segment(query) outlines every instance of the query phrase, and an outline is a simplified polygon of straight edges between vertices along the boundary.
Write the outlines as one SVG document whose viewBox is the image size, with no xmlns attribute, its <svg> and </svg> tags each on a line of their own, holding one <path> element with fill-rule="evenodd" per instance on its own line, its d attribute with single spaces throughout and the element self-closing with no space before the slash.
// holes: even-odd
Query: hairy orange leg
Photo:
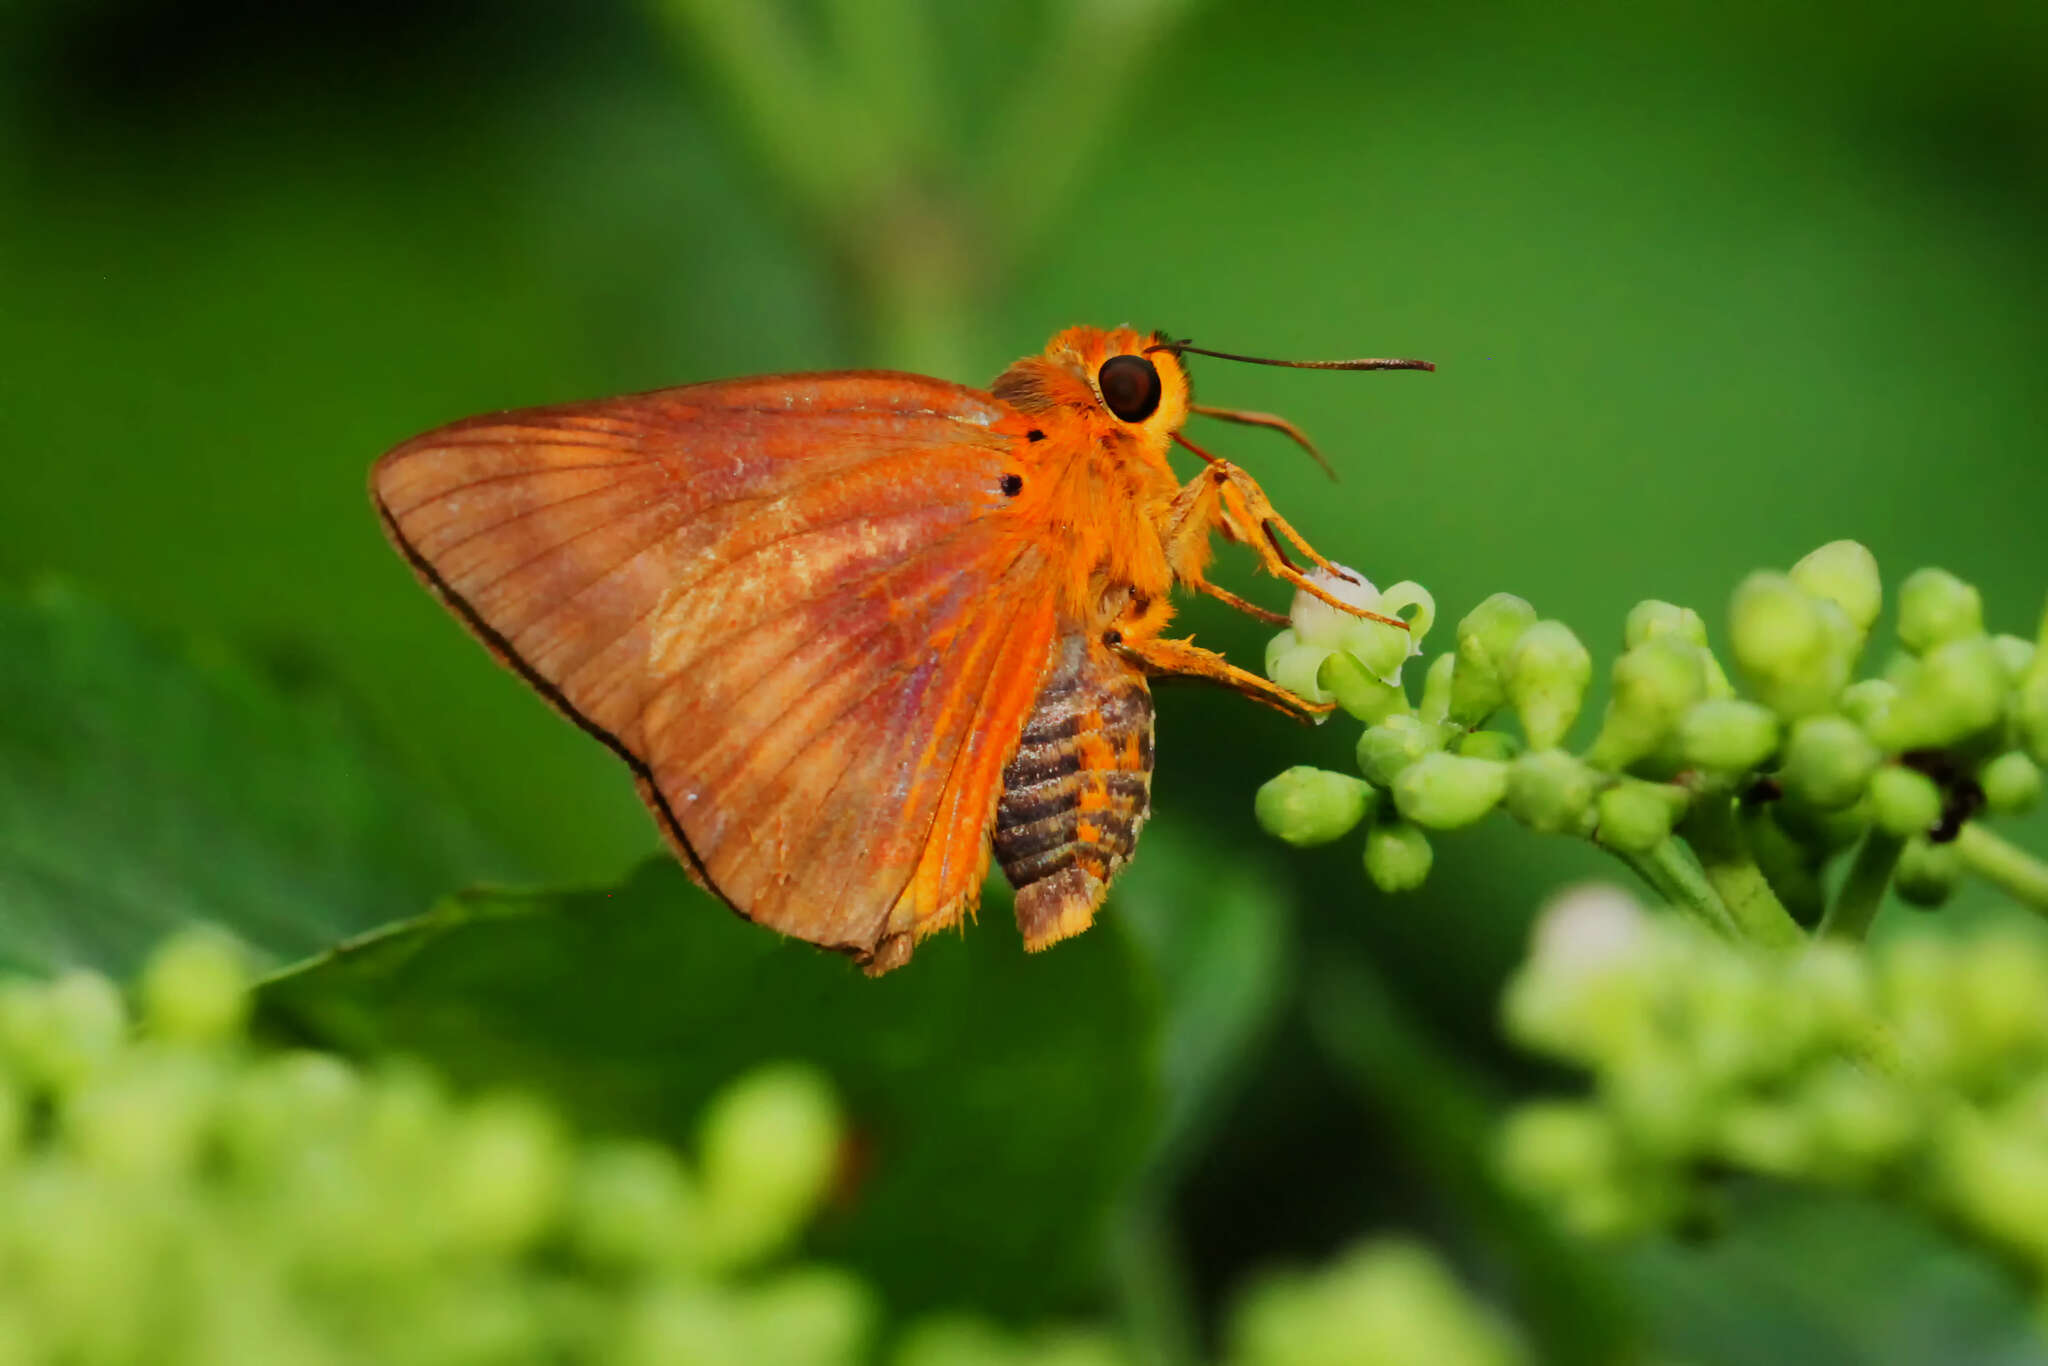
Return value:
<svg viewBox="0 0 2048 1366">
<path fill-rule="evenodd" d="M 1287 614 L 1273 611 L 1209 582 L 1204 578 L 1191 585 L 1197 590 L 1229 606 L 1269 625 L 1286 625 L 1290 619 Z"/>
<path fill-rule="evenodd" d="M 1192 641 L 1155 638 L 1124 640 L 1111 646 L 1117 653 L 1153 675 L 1195 678 L 1219 684 L 1299 720 L 1311 720 L 1329 715 L 1335 703 L 1314 703 L 1266 679 L 1235 666 L 1220 654 L 1195 645 Z"/>
<path fill-rule="evenodd" d="M 1206 563 L 1205 539 L 1212 529 L 1252 549 L 1266 571 L 1346 613 L 1407 630 L 1406 621 L 1362 609 L 1335 596 L 1288 561 L 1278 540 L 1282 536 L 1314 564 L 1339 577 L 1352 577 L 1319 554 L 1273 508 L 1266 494 L 1251 476 L 1232 463 L 1216 458 L 1181 440 L 1210 464 L 1182 488 L 1171 505 L 1165 539 L 1168 557 L 1182 583 L 1272 623 L 1285 620 L 1208 582 L 1203 571 Z"/>
</svg>

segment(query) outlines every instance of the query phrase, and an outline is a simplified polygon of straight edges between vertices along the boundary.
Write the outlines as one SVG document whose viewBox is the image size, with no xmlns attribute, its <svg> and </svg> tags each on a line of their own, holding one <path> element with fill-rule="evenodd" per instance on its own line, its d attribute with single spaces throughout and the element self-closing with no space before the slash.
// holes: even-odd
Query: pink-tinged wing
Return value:
<svg viewBox="0 0 2048 1366">
<path fill-rule="evenodd" d="M 1007 410 L 985 394 L 928 378 L 858 371 L 734 381 L 467 419 L 397 446 L 375 466 L 371 489 L 392 538 L 422 576 L 498 655 L 628 761 L 665 834 L 694 874 L 749 918 L 886 968 L 904 960 L 915 937 L 951 922 L 979 891 L 998 784 L 1049 661 L 1054 625 L 1046 538 L 1025 533 L 1001 487 L 1017 439 L 997 429 Z"/>
</svg>

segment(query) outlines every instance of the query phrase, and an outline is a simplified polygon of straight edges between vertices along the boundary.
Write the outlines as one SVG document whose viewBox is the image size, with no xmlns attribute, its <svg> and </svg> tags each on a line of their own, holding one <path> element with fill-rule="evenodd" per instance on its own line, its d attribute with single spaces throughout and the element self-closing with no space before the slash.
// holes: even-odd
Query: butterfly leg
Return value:
<svg viewBox="0 0 2048 1366">
<path fill-rule="evenodd" d="M 1168 514 L 1165 538 L 1168 559 L 1181 583 L 1276 624 L 1279 617 L 1207 582 L 1205 572 L 1209 555 L 1206 537 L 1212 529 L 1252 549 L 1266 571 L 1346 613 L 1406 629 L 1406 622 L 1361 609 L 1338 598 L 1289 560 L 1284 546 L 1290 544 L 1314 565 L 1338 577 L 1352 577 L 1319 554 L 1273 507 L 1264 491 L 1248 473 L 1227 461 L 1216 460 L 1189 481 L 1176 496 Z"/>
<path fill-rule="evenodd" d="M 1314 720 L 1330 714 L 1335 703 L 1314 703 L 1262 677 L 1235 666 L 1220 654 L 1195 645 L 1192 641 L 1155 637 L 1119 641 L 1110 647 L 1151 675 L 1196 678 L 1219 684 L 1299 720 Z"/>
</svg>

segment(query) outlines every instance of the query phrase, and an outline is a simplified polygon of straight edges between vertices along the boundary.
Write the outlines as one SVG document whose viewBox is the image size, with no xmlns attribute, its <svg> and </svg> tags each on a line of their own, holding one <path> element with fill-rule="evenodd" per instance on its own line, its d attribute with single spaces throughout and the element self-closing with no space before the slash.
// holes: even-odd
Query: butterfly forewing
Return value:
<svg viewBox="0 0 2048 1366">
<path fill-rule="evenodd" d="M 745 915 L 785 932 L 867 957 L 886 936 L 925 932 L 953 918 L 979 887 L 999 777 L 1046 670 L 1053 632 L 1045 547 L 1008 518 L 1001 480 L 1015 437 L 996 429 L 1005 411 L 986 395 L 929 378 L 862 372 L 761 378 L 466 420 L 403 444 L 378 463 L 372 487 L 391 534 L 421 574 L 496 652 L 634 765 L 665 832 L 697 874 Z"/>
</svg>

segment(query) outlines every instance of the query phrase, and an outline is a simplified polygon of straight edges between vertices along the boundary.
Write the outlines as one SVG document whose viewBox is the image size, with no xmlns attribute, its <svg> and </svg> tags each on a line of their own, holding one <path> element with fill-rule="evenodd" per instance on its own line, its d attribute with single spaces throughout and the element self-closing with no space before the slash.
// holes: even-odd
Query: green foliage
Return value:
<svg viewBox="0 0 2048 1366">
<path fill-rule="evenodd" d="M 238 949 L 217 938 L 174 939 L 148 963 L 140 1037 L 133 1037 L 117 987 L 99 974 L 78 970 L 47 984 L 0 983 L 0 1110 L 8 1116 L 0 1156 L 0 1318 L 10 1362 L 337 1363 L 779 1361 L 823 1366 L 864 1361 L 881 1312 L 874 1292 L 843 1271 L 773 1259 L 818 1212 L 847 1139 L 836 1102 L 813 1070 L 759 1069 L 713 1096 L 695 1137 L 696 1163 L 647 1142 L 579 1138 L 549 1108 L 510 1092 L 458 1098 L 429 1069 L 388 1059 L 363 1069 L 324 1054 L 251 1050 L 238 1027 L 248 1005 Z"/>
<path fill-rule="evenodd" d="M 758 1067 L 714 1092 L 678 1146 L 578 1136 L 549 1107 L 509 1090 L 459 1097 L 428 1067 L 387 1059 L 364 1069 L 321 1053 L 252 1049 L 241 1032 L 250 1005 L 241 948 L 218 936 L 186 934 L 147 961 L 139 1036 L 113 982 L 81 970 L 48 982 L 0 981 L 0 1319 L 9 1361 L 100 1363 L 342 1362 L 772 1363 L 830 1366 L 873 1361 L 884 1301 L 847 1271 L 783 1256 L 842 1188 L 859 1145 L 822 1073 L 798 1063 Z M 1418 1366 L 1494 1366 L 1521 1359 L 1506 1331 L 1419 1248 L 1383 1245 L 1256 1288 L 1234 1318 L 1227 1366 L 1287 1366 L 1345 1359 Z M 1122 1366 L 1133 1359 L 1112 1333 L 1078 1326 L 1016 1335 L 983 1318 L 954 1314 L 909 1325 L 885 1356 L 892 1366 Z"/>
<path fill-rule="evenodd" d="M 1036 1314 L 1080 1304 L 1099 1279 L 1109 1213 L 1154 1133 L 1156 1008 L 1126 942 L 1113 934 L 1086 936 L 1068 952 L 1027 959 L 1015 937 L 983 924 L 956 943 L 931 942 L 920 958 L 941 968 L 868 981 L 841 960 L 750 926 L 696 888 L 664 857 L 618 888 L 582 893 L 473 892 L 266 981 L 262 1018 L 283 1036 L 316 1039 L 363 1058 L 396 1052 L 431 1059 L 464 1085 L 519 1084 L 552 1098 L 596 1127 L 679 1141 L 717 1086 L 762 1058 L 802 1058 L 833 1078 L 861 1134 L 869 1169 L 848 1212 L 819 1231 L 817 1247 L 864 1270 L 901 1308 L 968 1303 L 987 1310 Z"/>
<path fill-rule="evenodd" d="M 139 630 L 68 588 L 0 596 L 0 966 L 43 972 L 83 965 L 125 977 L 162 936 L 194 920 L 219 924 L 271 961 L 288 961 L 405 914 L 466 879 L 514 866 L 395 765 L 343 699 L 317 685 L 284 688 L 217 644 L 168 642 Z"/>
</svg>

